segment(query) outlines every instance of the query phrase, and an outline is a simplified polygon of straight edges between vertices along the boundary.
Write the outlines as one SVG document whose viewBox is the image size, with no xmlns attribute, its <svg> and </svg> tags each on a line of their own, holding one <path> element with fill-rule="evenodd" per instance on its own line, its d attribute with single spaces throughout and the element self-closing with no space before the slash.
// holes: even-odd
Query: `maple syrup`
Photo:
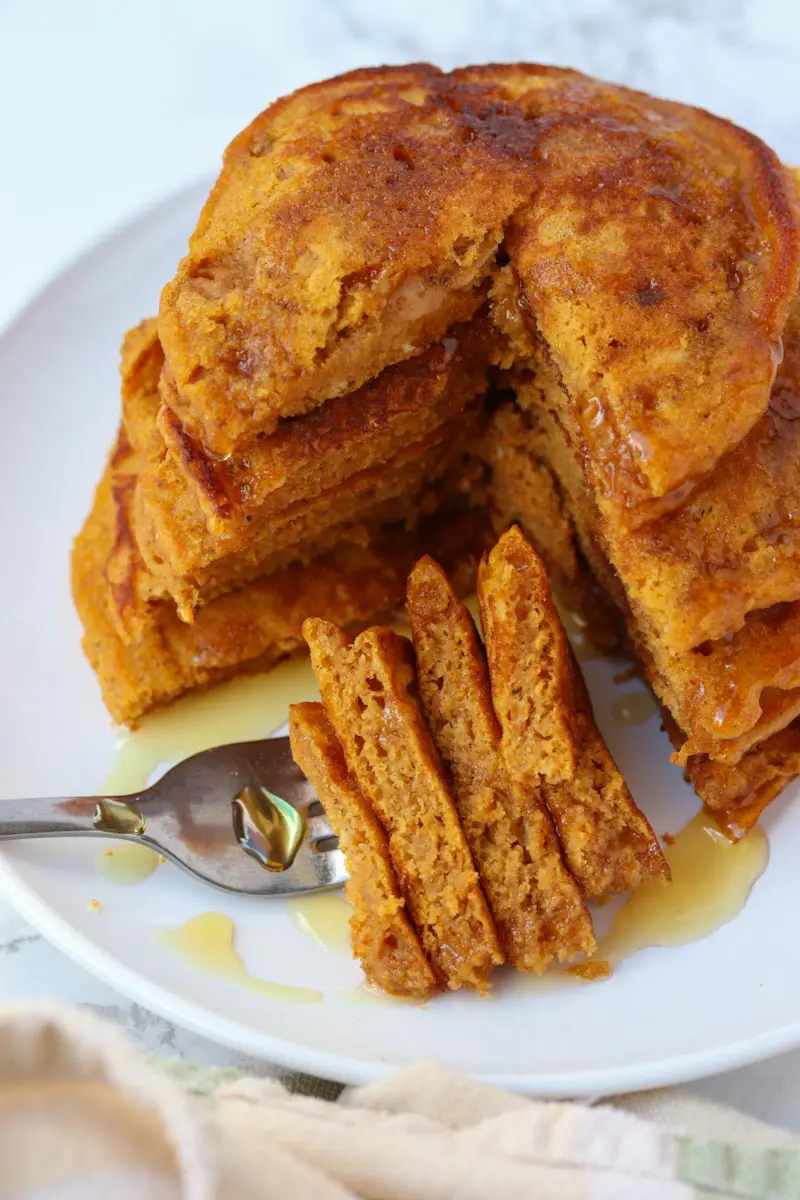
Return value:
<svg viewBox="0 0 800 1200">
<path fill-rule="evenodd" d="M 109 881 L 119 885 L 128 886 L 142 882 L 154 873 L 159 863 L 159 854 L 145 845 L 131 842 L 120 842 L 113 847 L 102 852 L 97 859 L 97 867 L 99 874 Z"/>
<path fill-rule="evenodd" d="M 278 1000 L 307 1004 L 322 1002 L 323 993 L 315 989 L 290 986 L 265 980 L 249 973 L 235 947 L 235 929 L 231 919 L 220 913 L 211 911 L 200 914 L 177 928 L 163 930 L 157 935 L 160 944 L 177 953 L 192 966 L 216 977 L 228 980 L 248 989 Z"/>
</svg>

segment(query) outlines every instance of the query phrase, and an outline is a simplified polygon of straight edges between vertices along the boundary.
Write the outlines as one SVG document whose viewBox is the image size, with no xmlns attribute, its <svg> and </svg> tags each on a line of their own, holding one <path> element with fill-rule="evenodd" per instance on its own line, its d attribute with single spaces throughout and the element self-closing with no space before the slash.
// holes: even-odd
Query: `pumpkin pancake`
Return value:
<svg viewBox="0 0 800 1200">
<path fill-rule="evenodd" d="M 653 831 L 629 791 L 595 723 L 588 694 L 554 604 L 542 562 L 517 526 L 505 533 L 481 563 L 478 575 L 478 592 L 491 679 L 492 697 L 502 731 L 501 749 L 511 784 L 533 790 L 548 806 L 557 827 L 567 866 L 588 897 L 636 889 L 645 878 L 667 880 L 670 873 Z"/>
<path fill-rule="evenodd" d="M 222 172 L 202 212 L 187 255 L 162 294 L 158 327 L 167 362 L 165 397 L 189 434 L 219 455 L 243 448 L 260 432 L 272 433 L 279 419 L 308 411 L 331 397 L 350 393 L 388 366 L 419 353 L 477 310 L 509 215 L 530 191 L 529 171 L 519 148 L 530 141 L 521 118 L 509 115 L 510 154 L 505 134 L 480 117 L 487 103 L 482 90 L 464 109 L 458 84 L 435 67 L 420 65 L 356 71 L 300 90 L 270 106 L 226 150 Z"/>
<path fill-rule="evenodd" d="M 375 814 L 348 771 L 340 745 L 320 703 L 292 704 L 289 714 L 289 731 L 292 755 L 322 801 L 327 817 L 336 833 L 349 873 L 345 891 L 355 910 L 350 921 L 354 957 L 359 958 L 368 983 L 388 993 L 425 1000 L 441 986 L 425 956 L 408 914 L 391 860 L 387 837 Z"/>
<path fill-rule="evenodd" d="M 591 920 L 578 887 L 564 863 L 556 831 L 543 799 L 526 787 L 515 786 L 508 777 L 500 752 L 501 734 L 491 698 L 487 665 L 472 616 L 457 596 L 443 569 L 428 556 L 416 563 L 408 581 L 407 608 L 411 624 L 421 702 L 435 744 L 450 774 L 455 804 L 508 960 L 516 969 L 541 973 L 555 960 L 565 961 L 596 948 Z"/>
<path fill-rule="evenodd" d="M 142 567 L 113 493 L 114 475 L 118 484 L 131 451 L 123 448 L 115 470 L 108 469 L 99 485 L 91 512 L 74 545 L 72 557 L 72 594 L 84 629 L 83 647 L 100 683 L 105 703 L 115 721 L 134 726 L 151 708 L 168 703 L 187 692 L 242 673 L 264 671 L 287 655 L 305 652 L 301 625 L 307 616 L 334 616 L 341 626 L 357 630 L 373 619 L 388 618 L 402 604 L 407 573 L 419 555 L 429 552 L 447 562 L 460 590 L 467 591 L 474 585 L 475 556 L 490 539 L 489 523 L 476 511 L 449 518 L 435 517 L 422 523 L 413 534 L 396 527 L 379 532 L 366 545 L 344 544 L 306 565 L 295 564 L 203 605 L 193 625 L 182 623 L 171 602 L 152 602 L 138 638 L 127 646 L 120 637 L 110 614 L 113 585 L 106 577 L 107 562 L 115 543 L 127 543 L 131 580 Z M 122 599 L 127 583 L 118 583 Z"/>
<path fill-rule="evenodd" d="M 303 630 L 327 715 L 342 746 L 348 769 L 387 832 L 391 859 L 428 960 L 453 990 L 464 986 L 485 992 L 492 967 L 504 959 L 443 766 L 416 698 L 413 651 L 408 640 L 388 629 L 369 628 L 352 642 L 339 628 L 326 620 L 307 620 Z"/>
<path fill-rule="evenodd" d="M 582 447 L 599 506 L 612 524 L 634 525 L 679 505 L 704 474 L 755 425 L 766 409 L 781 350 L 781 335 L 798 282 L 800 235 L 794 180 L 769 148 L 755 136 L 703 111 L 576 75 L 530 66 L 472 68 L 455 75 L 497 90 L 497 97 L 519 107 L 539 136 L 530 160 L 535 184 L 531 201 L 512 216 L 505 239 L 526 320 L 532 319 L 564 381 L 560 411 L 574 442 Z"/>
</svg>

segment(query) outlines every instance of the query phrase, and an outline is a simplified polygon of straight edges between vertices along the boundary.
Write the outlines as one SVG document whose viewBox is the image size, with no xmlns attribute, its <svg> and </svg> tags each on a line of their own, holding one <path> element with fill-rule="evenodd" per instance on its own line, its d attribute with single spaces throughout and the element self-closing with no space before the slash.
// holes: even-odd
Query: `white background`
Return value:
<svg viewBox="0 0 800 1200">
<path fill-rule="evenodd" d="M 9 0 L 0 0 L 0 326 L 66 262 L 137 212 L 188 182 L 213 174 L 225 143 L 274 97 L 297 86 L 358 65 L 428 59 L 445 66 L 472 61 L 531 60 L 571 65 L 667 96 L 701 104 L 739 121 L 765 137 L 787 161 L 800 165 L 800 4 L 795 0 L 359 0 Z M 222 1064 L 240 1059 L 177 1030 L 98 984 L 44 943 L 0 902 L 0 999 L 44 994 L 94 1005 L 150 1049 Z M 800 1053 L 699 1085 L 697 1089 L 771 1120 L 800 1130 Z"/>
</svg>

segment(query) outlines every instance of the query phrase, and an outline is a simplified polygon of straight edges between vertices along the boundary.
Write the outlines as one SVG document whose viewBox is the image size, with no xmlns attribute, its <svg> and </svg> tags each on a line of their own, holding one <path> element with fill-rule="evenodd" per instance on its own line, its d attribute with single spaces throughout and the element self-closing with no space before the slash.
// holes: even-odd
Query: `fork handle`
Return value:
<svg viewBox="0 0 800 1200">
<path fill-rule="evenodd" d="M 116 797 L 67 797 L 62 798 L 0 799 L 0 840 L 71 834 L 94 834 L 108 836 L 110 829 L 98 827 L 96 820 L 98 806 L 104 803 L 120 804 Z M 121 830 L 111 836 L 131 836 Z M 125 798 L 135 801 L 135 797 Z"/>
</svg>

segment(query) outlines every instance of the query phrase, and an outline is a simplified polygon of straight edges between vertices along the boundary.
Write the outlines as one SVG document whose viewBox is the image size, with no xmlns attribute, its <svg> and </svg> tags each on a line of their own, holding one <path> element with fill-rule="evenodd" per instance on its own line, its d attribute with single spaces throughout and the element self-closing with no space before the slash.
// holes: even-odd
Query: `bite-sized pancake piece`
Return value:
<svg viewBox="0 0 800 1200">
<path fill-rule="evenodd" d="M 564 633 L 554 632 L 541 609 L 544 594 L 550 602 L 544 567 L 516 525 L 504 534 L 479 568 L 479 603 L 491 679 L 492 700 L 504 735 L 503 756 L 511 778 L 537 789 L 543 780 L 559 781 L 573 779 L 577 766 L 577 729 L 575 717 L 576 699 L 569 644 Z"/>
<path fill-rule="evenodd" d="M 156 481 L 146 470 L 137 484 L 134 508 L 134 533 L 145 562 L 163 594 L 171 595 L 183 619 L 191 621 L 197 604 L 229 587 L 248 581 L 292 557 L 302 557 L 303 547 L 316 545 L 335 528 L 349 522 L 383 520 L 414 520 L 437 481 L 453 466 L 476 433 L 481 412 L 473 407 L 418 441 L 403 447 L 389 463 L 369 467 L 308 500 L 297 500 L 267 522 L 251 540 L 241 542 L 238 550 L 225 553 L 225 543 L 211 536 L 196 512 L 174 506 L 171 500 L 183 483 L 174 465 Z"/>
<path fill-rule="evenodd" d="M 324 620 L 308 620 L 303 628 L 325 709 L 343 749 L 348 768 L 387 831 L 392 861 L 426 955 L 451 990 L 467 986 L 485 992 L 492 967 L 504 958 L 458 816 L 444 770 L 416 698 L 413 653 L 409 641 L 388 629 L 372 628 L 359 635 L 353 643 L 338 627 Z"/>
<path fill-rule="evenodd" d="M 389 616 L 403 601 L 407 573 L 420 554 L 429 552 L 444 560 L 463 593 L 474 587 L 474 557 L 491 539 L 487 520 L 477 511 L 454 518 L 435 518 L 422 524 L 413 534 L 399 528 L 385 531 L 364 546 L 344 545 L 307 565 L 296 564 L 204 605 L 192 626 L 180 621 L 171 603 L 154 603 L 139 640 L 126 646 L 120 638 L 111 619 L 109 587 L 103 572 L 118 532 L 118 511 L 112 491 L 112 472 L 108 470 L 99 485 L 91 512 L 75 543 L 72 556 L 72 593 L 84 630 L 83 648 L 97 676 L 106 706 L 116 722 L 135 726 L 150 709 L 169 703 L 185 693 L 242 673 L 262 672 L 290 654 L 303 652 L 302 623 L 307 616 L 325 616 L 352 630 Z"/>
<path fill-rule="evenodd" d="M 212 535 L 220 539 L 221 552 L 231 552 L 256 535 L 272 517 L 300 499 L 309 499 L 369 467 L 390 461 L 400 450 L 420 441 L 464 409 L 468 403 L 485 390 L 486 367 L 489 355 L 488 323 L 485 319 L 460 325 L 422 354 L 391 367 L 356 391 L 336 398 L 302 416 L 283 420 L 272 435 L 260 435 L 244 454 L 223 459 L 212 456 L 184 430 L 171 408 L 163 406 L 159 415 L 159 429 L 172 460 L 168 466 L 162 462 L 150 468 L 157 482 L 174 463 L 188 485 L 182 490 L 172 485 L 175 506 L 199 508 Z"/>
<path fill-rule="evenodd" d="M 634 801 L 594 721 L 589 697 L 552 599 L 544 567 L 518 527 L 512 527 L 482 561 L 478 578 L 478 592 L 491 676 L 492 695 L 502 730 L 501 749 L 512 783 L 540 789 L 557 827 L 568 868 L 588 897 L 636 889 L 645 878 L 669 879 L 669 870 L 652 829 Z M 525 709 L 520 709 L 520 694 L 526 697 Z"/>
<path fill-rule="evenodd" d="M 428 556 L 417 563 L 408 580 L 407 607 L 411 624 L 421 702 L 435 744 L 449 772 L 458 814 L 478 871 L 508 961 L 519 970 L 541 972 L 556 959 L 566 962 L 580 952 L 591 953 L 596 948 L 591 920 L 577 885 L 564 864 L 556 832 L 546 806 L 530 789 L 511 787 L 500 753 L 500 730 L 491 699 L 486 662 L 473 619 L 456 594 L 443 569 Z"/>
<path fill-rule="evenodd" d="M 259 432 L 272 432 L 280 418 L 307 411 L 331 397 L 353 391 L 389 365 L 420 352 L 476 311 L 509 215 L 532 186 L 521 149 L 531 141 L 522 118 L 509 115 L 501 129 L 488 116 L 502 117 L 504 107 L 482 90 L 464 92 L 437 67 L 414 65 L 361 70 L 305 88 L 270 105 L 226 150 L 222 172 L 202 212 L 187 255 L 162 294 L 158 323 L 176 410 L 187 432 L 221 455 L 241 448 Z"/>
<path fill-rule="evenodd" d="M 349 874 L 345 891 L 354 908 L 350 923 L 353 954 L 359 959 L 368 983 L 390 994 L 425 1000 L 438 990 L 438 983 L 407 913 L 404 899 L 390 858 L 387 837 L 373 811 L 346 768 L 343 752 L 321 703 L 291 704 L 289 712 L 289 732 L 292 755 L 322 802 L 331 825 L 337 835 Z"/>
<path fill-rule="evenodd" d="M 535 183 L 531 201 L 512 216 L 505 244 L 521 289 L 520 300 L 548 347 L 567 389 L 562 408 L 577 441 L 584 445 L 598 501 L 611 521 L 633 524 L 679 504 L 702 476 L 751 429 L 767 407 L 789 305 L 797 290 L 800 234 L 794 180 L 772 151 L 754 135 L 704 111 L 570 73 L 547 74 L 537 66 L 498 66 L 457 72 L 519 105 L 539 135 L 529 162 Z"/>
</svg>

